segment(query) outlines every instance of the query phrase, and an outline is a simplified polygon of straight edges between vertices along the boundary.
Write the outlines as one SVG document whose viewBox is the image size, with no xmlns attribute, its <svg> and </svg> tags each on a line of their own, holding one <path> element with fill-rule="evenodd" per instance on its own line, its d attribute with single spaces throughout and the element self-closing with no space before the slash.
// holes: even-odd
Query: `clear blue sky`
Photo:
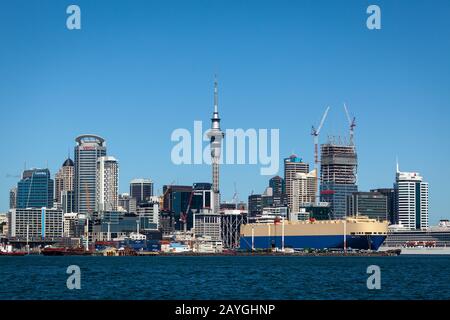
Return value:
<svg viewBox="0 0 450 320">
<path fill-rule="evenodd" d="M 212 84 L 214 72 L 218 74 L 220 83 L 220 108 L 223 128 L 280 128 L 282 158 L 293 151 L 310 163 L 314 157 L 310 127 L 319 121 L 326 105 L 333 107 L 323 131 L 322 143 L 327 134 L 346 135 L 348 130 L 341 102 L 346 102 L 357 119 L 356 138 L 359 155 L 359 185 L 361 190 L 392 186 L 395 175 L 395 157 L 399 158 L 402 171 L 419 171 L 430 184 L 430 218 L 432 223 L 443 217 L 450 218 L 449 180 L 450 94 L 450 2 L 446 0 L 424 1 L 184 1 L 3 1 L 0 13 L 0 134 L 0 213 L 8 210 L 8 189 L 16 184 L 25 162 L 30 167 L 49 167 L 54 174 L 75 144 L 74 138 L 81 133 L 95 133 L 107 138 L 108 153 L 120 159 L 120 191 L 127 191 L 129 181 L 135 177 L 151 177 L 158 189 L 174 180 L 181 184 L 210 180 L 210 166 L 174 166 L 170 160 L 172 130 L 179 128 L 192 129 L 194 120 L 202 120 L 209 125 L 212 109 Z M 232 200 L 235 181 L 241 200 L 246 200 L 250 191 L 263 192 L 269 177 L 259 175 L 259 165 L 222 166 L 221 188 L 223 200 Z M 66 30 L 66 7 L 72 3 L 79 4 L 82 12 L 82 31 Z M 382 11 L 382 30 L 372 32 L 366 28 L 366 9 L 369 4 L 378 4 Z"/>
</svg>

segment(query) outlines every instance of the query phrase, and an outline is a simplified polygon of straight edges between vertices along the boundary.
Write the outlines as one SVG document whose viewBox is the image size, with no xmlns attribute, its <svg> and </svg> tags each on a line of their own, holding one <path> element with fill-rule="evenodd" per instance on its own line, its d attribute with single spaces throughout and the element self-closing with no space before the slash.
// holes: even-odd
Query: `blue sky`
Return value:
<svg viewBox="0 0 450 320">
<path fill-rule="evenodd" d="M 129 181 L 135 177 L 150 177 L 156 182 L 156 190 L 173 181 L 183 184 L 210 180 L 210 167 L 206 165 L 174 166 L 170 159 L 172 130 L 179 128 L 192 129 L 194 120 L 203 120 L 206 127 L 211 116 L 213 74 L 218 73 L 220 90 L 220 110 L 223 128 L 280 128 L 281 158 L 294 152 L 310 163 L 314 159 L 310 125 L 318 123 L 325 107 L 330 104 L 331 110 L 320 139 L 324 143 L 327 134 L 347 135 L 347 125 L 342 105 L 344 100 L 357 119 L 356 138 L 359 158 L 359 185 L 361 190 L 392 186 L 395 175 L 395 160 L 398 155 L 402 171 L 419 171 L 430 184 L 430 221 L 435 224 L 440 218 L 450 218 L 450 199 L 447 186 L 449 181 L 450 55 L 450 2 L 443 0 L 427 1 L 99 1 L 3 1 L 0 16 L 0 149 L 0 213 L 8 210 L 8 189 L 15 185 L 26 161 L 28 167 L 49 167 L 54 174 L 66 157 L 69 147 L 73 155 L 74 138 L 81 133 L 96 133 L 107 139 L 109 154 L 119 158 L 121 192 L 127 191 Z M 223 200 L 231 200 L 236 182 L 240 200 L 246 200 L 249 193 L 263 191 L 269 178 L 259 174 L 260 165 L 227 165 L 222 167 L 221 186 Z M 66 7 L 73 3 L 80 5 L 82 14 L 82 30 L 70 31 L 66 28 Z M 382 9 L 382 30 L 373 31 L 366 29 L 366 7 L 377 3 Z"/>
</svg>

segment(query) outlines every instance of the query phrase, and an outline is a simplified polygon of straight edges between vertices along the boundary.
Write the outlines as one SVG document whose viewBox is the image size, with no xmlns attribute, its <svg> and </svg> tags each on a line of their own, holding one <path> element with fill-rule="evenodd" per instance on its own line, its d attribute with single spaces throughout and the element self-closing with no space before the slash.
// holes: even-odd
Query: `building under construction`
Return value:
<svg viewBox="0 0 450 320">
<path fill-rule="evenodd" d="M 347 144 L 337 141 L 333 139 L 329 139 L 328 143 L 321 145 L 321 201 L 330 203 L 332 216 L 335 218 L 343 218 L 346 214 L 346 206 L 347 196 L 357 191 L 357 156 L 355 147 L 353 143 Z"/>
<path fill-rule="evenodd" d="M 240 247 L 240 240 L 241 226 L 247 223 L 247 216 L 239 210 L 226 210 L 221 216 L 221 227 L 222 239 L 224 248 L 229 249 L 235 249 Z"/>
</svg>

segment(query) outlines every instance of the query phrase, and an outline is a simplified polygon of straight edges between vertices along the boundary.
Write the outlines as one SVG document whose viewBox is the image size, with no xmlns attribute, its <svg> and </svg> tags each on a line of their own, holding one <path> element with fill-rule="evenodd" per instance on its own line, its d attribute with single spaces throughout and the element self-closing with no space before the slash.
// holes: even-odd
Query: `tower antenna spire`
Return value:
<svg viewBox="0 0 450 320">
<path fill-rule="evenodd" d="M 211 121 L 211 128 L 208 132 L 208 136 L 210 139 L 210 143 L 212 163 L 212 177 L 213 203 L 212 207 L 213 209 L 213 213 L 218 214 L 220 210 L 220 202 L 219 179 L 219 167 L 221 155 L 222 139 L 224 138 L 224 134 L 220 128 L 220 119 L 218 111 L 218 92 L 217 77 L 215 74 L 214 85 L 214 112 Z"/>
<path fill-rule="evenodd" d="M 214 80 L 214 114 L 218 114 L 218 85 L 217 76 L 215 73 Z"/>
</svg>

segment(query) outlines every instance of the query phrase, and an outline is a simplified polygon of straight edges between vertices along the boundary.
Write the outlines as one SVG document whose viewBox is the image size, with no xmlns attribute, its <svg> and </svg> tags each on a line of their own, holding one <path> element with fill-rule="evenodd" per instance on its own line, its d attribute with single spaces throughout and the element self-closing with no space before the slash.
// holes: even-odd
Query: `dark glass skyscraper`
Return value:
<svg viewBox="0 0 450 320">
<path fill-rule="evenodd" d="M 140 204 L 149 200 L 149 198 L 153 196 L 153 183 L 151 180 L 147 179 L 135 179 L 130 182 L 130 196 L 131 198 L 135 198 L 136 200 L 137 205 L 140 206 Z"/>
<path fill-rule="evenodd" d="M 24 170 L 22 179 L 18 182 L 17 193 L 17 208 L 21 209 L 28 208 L 40 208 L 44 207 L 49 208 L 53 208 L 54 190 L 54 183 L 51 177 L 49 169 L 33 169 L 31 170 Z"/>
<path fill-rule="evenodd" d="M 193 190 L 192 186 L 172 185 L 163 185 L 163 192 L 164 196 L 163 201 L 163 210 L 169 212 L 173 217 L 174 222 L 176 230 L 183 230 L 184 226 L 181 220 L 183 214 L 185 214 L 188 208 L 191 198 Z M 188 220 L 189 216 L 188 214 Z M 189 224 L 189 219 L 188 223 Z"/>
<path fill-rule="evenodd" d="M 285 194 L 285 182 L 283 178 L 279 176 L 275 176 L 269 180 L 269 187 L 271 187 L 273 192 L 273 196 L 276 197 L 281 197 L 282 194 Z"/>
<path fill-rule="evenodd" d="M 260 194 L 253 194 L 248 197 L 248 215 L 251 217 L 255 217 L 261 214 L 262 212 L 263 207 L 262 206 L 262 195 Z"/>
</svg>

